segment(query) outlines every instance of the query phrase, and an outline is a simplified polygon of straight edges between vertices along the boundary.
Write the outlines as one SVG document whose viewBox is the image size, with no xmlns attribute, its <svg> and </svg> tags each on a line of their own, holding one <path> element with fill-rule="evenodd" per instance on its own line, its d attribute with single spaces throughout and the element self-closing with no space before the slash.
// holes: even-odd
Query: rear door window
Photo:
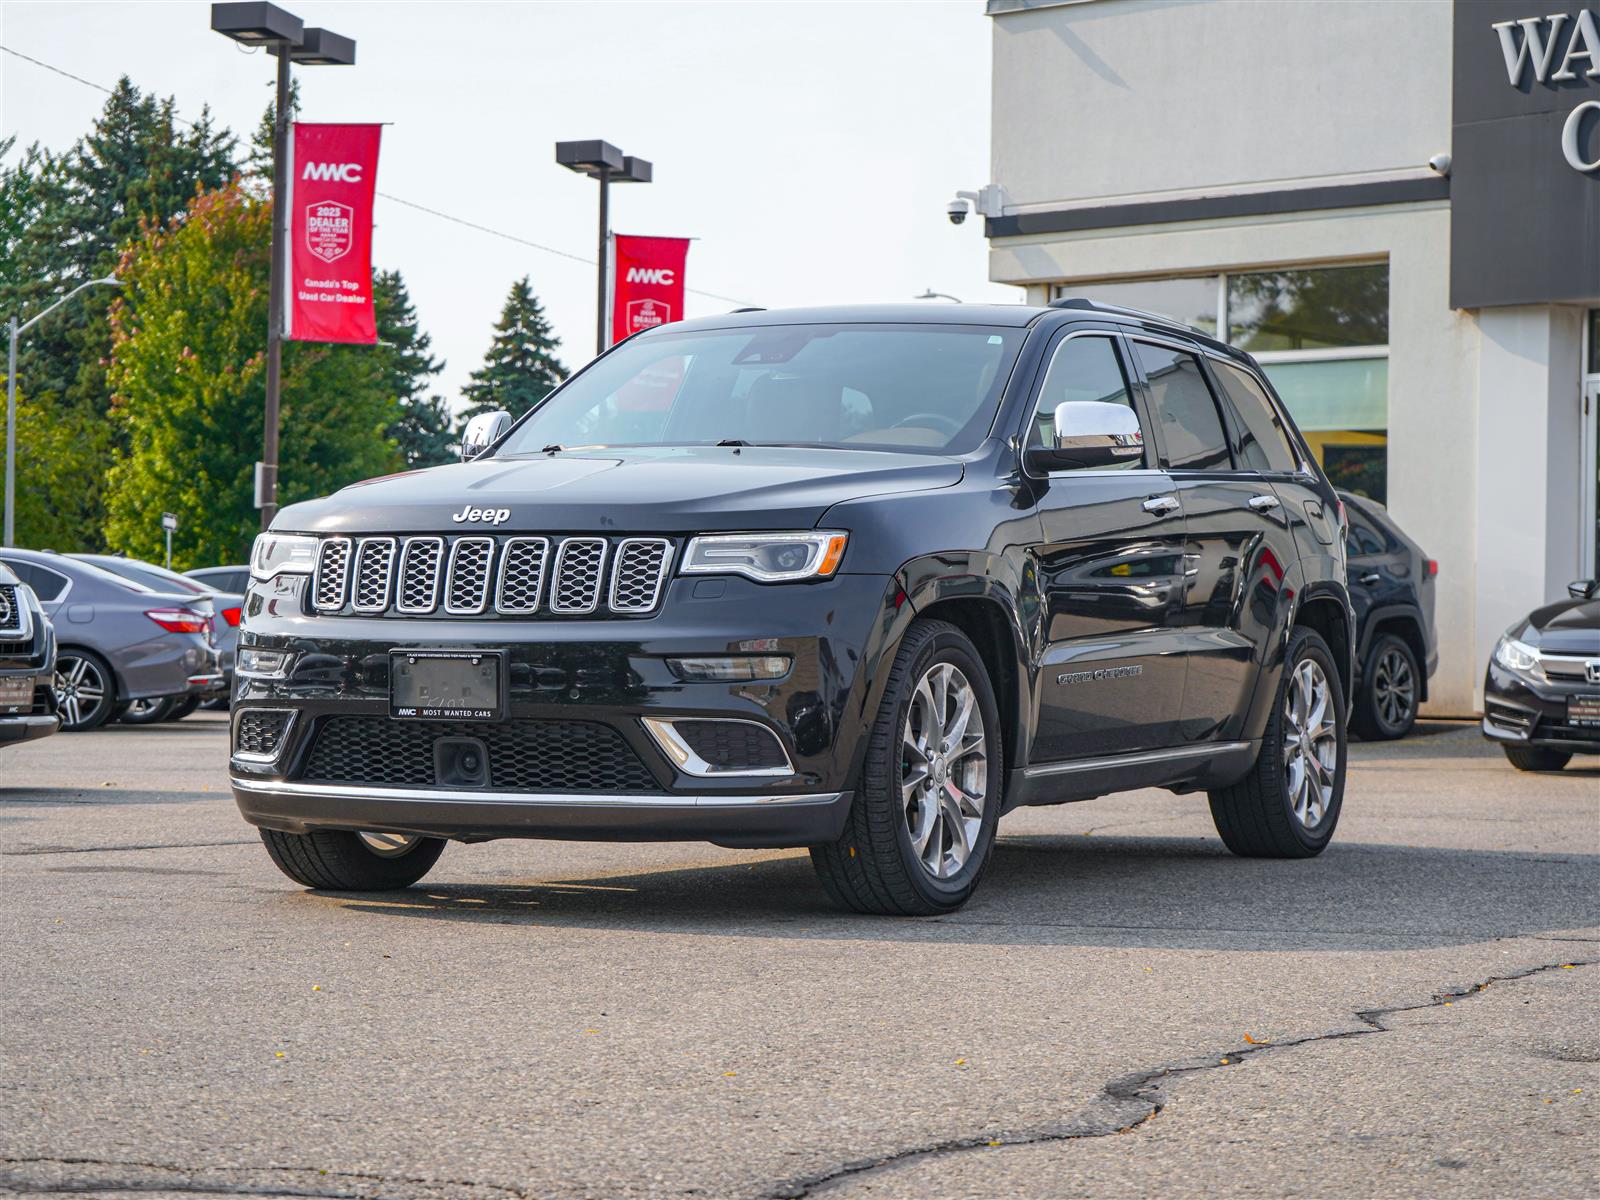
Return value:
<svg viewBox="0 0 1600 1200">
<path fill-rule="evenodd" d="M 1213 369 L 1238 420 L 1240 440 L 1240 467 L 1245 470 L 1291 473 L 1298 469 L 1298 459 L 1287 430 L 1260 383 L 1244 370 L 1213 360 Z"/>
<path fill-rule="evenodd" d="M 1154 420 L 1159 423 L 1164 457 L 1168 468 L 1182 470 L 1229 470 L 1233 466 L 1219 412 L 1197 356 L 1190 352 L 1144 342 L 1134 342 L 1135 352 L 1150 387 Z"/>
</svg>

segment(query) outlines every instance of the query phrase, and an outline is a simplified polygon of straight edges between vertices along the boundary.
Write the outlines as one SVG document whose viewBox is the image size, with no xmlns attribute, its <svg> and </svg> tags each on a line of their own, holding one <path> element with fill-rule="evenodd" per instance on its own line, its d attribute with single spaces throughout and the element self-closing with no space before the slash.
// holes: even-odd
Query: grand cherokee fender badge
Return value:
<svg viewBox="0 0 1600 1200">
<path fill-rule="evenodd" d="M 1129 665 L 1086 671 L 1062 673 L 1056 677 L 1057 685 L 1063 685 L 1092 682 L 1108 679 L 1130 678 L 1142 674 L 1143 665 Z"/>
<path fill-rule="evenodd" d="M 511 514 L 508 508 L 489 509 L 467 506 L 459 512 L 452 514 L 451 518 L 454 523 L 475 522 L 488 522 L 496 526 L 508 520 Z"/>
</svg>

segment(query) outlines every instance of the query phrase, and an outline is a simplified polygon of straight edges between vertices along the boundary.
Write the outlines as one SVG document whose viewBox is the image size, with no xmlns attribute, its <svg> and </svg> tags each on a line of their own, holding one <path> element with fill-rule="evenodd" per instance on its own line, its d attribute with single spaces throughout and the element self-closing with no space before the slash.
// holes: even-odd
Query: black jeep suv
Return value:
<svg viewBox="0 0 1600 1200">
<path fill-rule="evenodd" d="M 60 723 L 53 684 L 56 665 L 56 640 L 52 623 L 42 611 L 34 592 L 0 561 L 0 747 L 50 735 L 58 731 Z"/>
<path fill-rule="evenodd" d="M 432 867 L 445 842 L 510 837 L 701 840 L 741 847 L 806 846 L 831 897 L 863 912 L 923 914 L 954 910 L 974 892 L 1005 810 L 1145 787 L 1207 792 L 1220 836 L 1239 855 L 1308 857 L 1326 847 L 1341 811 L 1352 644 L 1341 505 L 1250 356 L 1162 318 L 1071 300 L 1049 306 L 894 306 L 739 313 L 665 326 L 621 342 L 514 424 L 498 413 L 474 419 L 459 464 L 374 480 L 283 510 L 255 546 L 237 666 L 231 770 L 235 798 L 280 868 L 304 886 L 347 890 L 408 886 Z"/>
</svg>

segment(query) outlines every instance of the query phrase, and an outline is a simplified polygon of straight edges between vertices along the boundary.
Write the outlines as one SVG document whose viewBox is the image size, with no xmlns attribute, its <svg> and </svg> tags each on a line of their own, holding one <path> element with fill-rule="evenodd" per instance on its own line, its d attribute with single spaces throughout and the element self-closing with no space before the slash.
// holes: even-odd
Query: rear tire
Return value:
<svg viewBox="0 0 1600 1200">
<path fill-rule="evenodd" d="M 116 691 L 115 676 L 106 661 L 94 652 L 74 647 L 60 651 L 57 657 L 53 685 L 64 732 L 81 732 L 98 728 L 111 717 L 116 706 L 115 695 Z"/>
<path fill-rule="evenodd" d="M 969 639 L 955 625 L 920 619 L 912 624 L 894 659 L 880 709 L 868 733 L 868 749 L 845 827 L 836 842 L 811 847 L 812 862 L 828 894 L 840 907 L 863 913 L 890 915 L 935 915 L 958 910 L 975 891 L 991 853 L 1001 804 L 1004 778 L 999 712 L 988 673 Z"/>
<path fill-rule="evenodd" d="M 1319 855 L 1331 839 L 1341 810 L 1347 759 L 1345 699 L 1333 657 L 1322 637 L 1310 629 L 1292 630 L 1284 670 L 1256 764 L 1239 783 L 1209 792 L 1211 812 L 1219 835 L 1232 853 L 1246 857 L 1301 858 Z"/>
<path fill-rule="evenodd" d="M 438 859 L 445 845 L 444 839 L 418 837 L 410 840 L 409 846 L 399 851 L 378 852 L 366 839 L 387 835 L 366 835 L 345 831 L 319 831 L 301 835 L 261 828 L 260 835 L 272 862 L 288 877 L 306 888 L 339 891 L 381 891 L 407 888 L 427 874 Z"/>
<path fill-rule="evenodd" d="M 1369 650 L 1350 721 L 1351 728 L 1364 740 L 1373 741 L 1398 739 L 1410 732 L 1415 722 L 1420 701 L 1420 671 L 1414 652 L 1403 639 L 1393 634 L 1383 634 L 1376 638 Z"/>
<path fill-rule="evenodd" d="M 167 720 L 177 702 L 172 696 L 129 701 L 119 710 L 118 719 L 120 723 L 130 725 L 152 725 Z"/>
<path fill-rule="evenodd" d="M 164 719 L 168 721 L 175 721 L 180 720 L 194 712 L 200 703 L 200 697 L 196 695 L 191 695 L 175 701 L 174 705 Z"/>
<path fill-rule="evenodd" d="M 1569 753 L 1540 747 L 1512 746 L 1508 745 L 1503 747 L 1506 756 L 1512 766 L 1521 771 L 1538 772 L 1553 772 L 1562 770 L 1573 755 Z"/>
</svg>

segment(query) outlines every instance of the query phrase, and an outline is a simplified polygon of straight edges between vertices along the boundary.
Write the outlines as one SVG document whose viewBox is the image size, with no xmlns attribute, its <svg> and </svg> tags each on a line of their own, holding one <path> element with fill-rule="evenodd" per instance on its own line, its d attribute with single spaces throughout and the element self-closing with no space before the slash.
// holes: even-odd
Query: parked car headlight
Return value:
<svg viewBox="0 0 1600 1200">
<path fill-rule="evenodd" d="M 802 531 L 778 533 L 709 535 L 691 538 L 681 569 L 683 573 L 740 574 L 759 582 L 784 582 L 829 577 L 838 569 L 847 541 L 847 534 L 840 532 Z"/>
<path fill-rule="evenodd" d="M 268 532 L 257 535 L 250 558 L 250 574 L 253 579 L 265 581 L 281 574 L 311 574 L 314 568 L 318 544 L 317 537 Z"/>
<path fill-rule="evenodd" d="M 1496 647 L 1493 657 L 1495 662 L 1508 669 L 1523 672 L 1532 672 L 1538 668 L 1539 658 L 1536 650 L 1511 637 L 1502 637 Z"/>
</svg>

